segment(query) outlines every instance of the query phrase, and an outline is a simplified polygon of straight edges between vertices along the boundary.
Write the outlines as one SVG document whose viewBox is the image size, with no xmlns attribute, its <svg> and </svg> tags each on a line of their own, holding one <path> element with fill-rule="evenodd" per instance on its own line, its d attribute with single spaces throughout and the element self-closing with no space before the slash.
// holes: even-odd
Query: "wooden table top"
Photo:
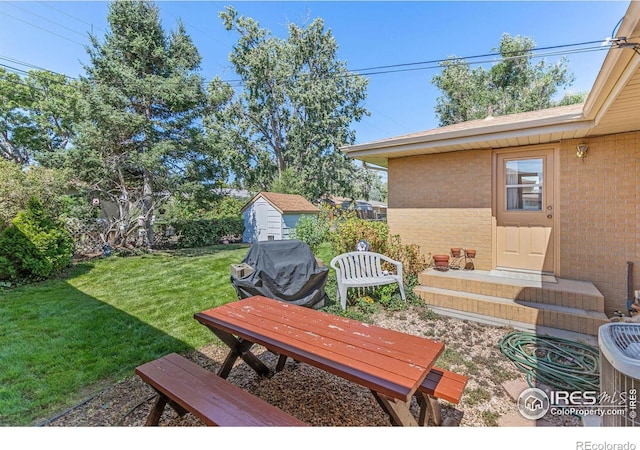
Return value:
<svg viewBox="0 0 640 450">
<path fill-rule="evenodd" d="M 207 327 L 225 332 L 263 346 L 271 351 L 317 367 L 366 387 L 378 393 L 405 401 L 409 401 L 443 350 L 444 344 L 429 339 L 375 326 L 308 308 L 259 296 L 255 296 L 246 299 L 233 302 L 195 314 L 194 318 Z"/>
</svg>

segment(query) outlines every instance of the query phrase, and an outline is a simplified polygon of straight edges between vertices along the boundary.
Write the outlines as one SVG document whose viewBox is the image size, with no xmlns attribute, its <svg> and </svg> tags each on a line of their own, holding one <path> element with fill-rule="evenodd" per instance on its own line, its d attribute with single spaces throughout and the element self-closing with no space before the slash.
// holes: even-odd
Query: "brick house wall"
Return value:
<svg viewBox="0 0 640 450">
<path fill-rule="evenodd" d="M 473 248 L 478 252 L 474 263 L 477 269 L 490 270 L 492 266 L 491 163 L 491 150 L 475 150 L 469 151 L 417 156 L 388 160 L 388 213 L 387 220 L 391 234 L 400 234 L 403 243 L 418 244 L 426 257 L 436 254 L 449 254 L 451 247 Z"/>
<path fill-rule="evenodd" d="M 563 141 L 560 146 L 560 262 L 559 275 L 563 278 L 591 281 L 605 297 L 605 311 L 610 316 L 614 310 L 626 311 L 627 287 L 627 261 L 634 262 L 633 280 L 635 289 L 640 289 L 640 203 L 640 131 L 587 139 Z M 589 148 L 584 161 L 576 157 L 576 145 L 582 142 L 588 143 Z"/>
<path fill-rule="evenodd" d="M 640 289 L 640 160 L 640 131 L 579 140 L 562 141 L 559 146 L 558 186 L 560 202 L 558 213 L 560 262 L 556 271 L 559 277 L 592 282 L 605 297 L 605 311 L 610 316 L 614 310 L 626 311 L 627 287 L 627 261 L 634 262 L 634 289 Z M 451 247 L 473 248 L 477 250 L 475 269 L 488 270 L 494 268 L 493 254 L 495 222 L 492 212 L 492 150 L 485 149 L 390 159 L 388 163 L 388 222 L 391 234 L 400 234 L 403 243 L 419 244 L 423 255 L 448 254 Z M 576 145 L 583 141 L 590 146 L 584 161 L 576 157 Z"/>
</svg>

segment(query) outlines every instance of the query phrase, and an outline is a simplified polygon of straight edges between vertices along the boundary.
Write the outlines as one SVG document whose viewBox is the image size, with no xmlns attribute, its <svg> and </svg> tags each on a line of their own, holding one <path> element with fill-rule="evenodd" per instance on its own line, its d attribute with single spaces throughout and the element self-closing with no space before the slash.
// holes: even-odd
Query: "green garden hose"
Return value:
<svg viewBox="0 0 640 450">
<path fill-rule="evenodd" d="M 515 331 L 505 335 L 500 341 L 500 348 L 503 354 L 513 361 L 517 368 L 526 373 L 526 378 L 530 387 L 534 387 L 534 380 L 559 389 L 570 391 L 599 391 L 599 353 L 598 349 L 588 345 L 556 337 L 541 336 L 528 332 Z"/>
</svg>

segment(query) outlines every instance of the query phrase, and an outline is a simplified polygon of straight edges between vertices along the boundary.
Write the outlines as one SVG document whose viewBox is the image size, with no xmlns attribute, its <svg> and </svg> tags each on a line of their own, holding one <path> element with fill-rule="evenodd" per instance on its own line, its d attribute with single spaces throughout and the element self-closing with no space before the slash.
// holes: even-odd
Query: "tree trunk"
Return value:
<svg viewBox="0 0 640 450">
<path fill-rule="evenodd" d="M 152 197 L 153 193 L 152 188 L 152 182 L 153 174 L 146 168 L 144 169 L 143 192 L 143 213 L 145 220 L 146 240 L 147 247 L 151 249 L 153 242 L 153 226 L 152 222 L 153 210 L 153 202 Z"/>
</svg>

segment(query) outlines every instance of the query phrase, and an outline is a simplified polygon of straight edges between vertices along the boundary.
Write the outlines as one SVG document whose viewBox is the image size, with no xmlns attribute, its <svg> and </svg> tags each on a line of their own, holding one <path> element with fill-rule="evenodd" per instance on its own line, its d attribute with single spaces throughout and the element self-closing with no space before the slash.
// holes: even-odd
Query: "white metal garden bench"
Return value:
<svg viewBox="0 0 640 450">
<path fill-rule="evenodd" d="M 336 272 L 338 291 L 338 295 L 342 308 L 346 309 L 347 289 L 351 287 L 370 287 L 397 283 L 399 287 L 402 299 L 406 301 L 403 283 L 402 263 L 381 254 L 367 251 L 355 251 L 338 255 L 331 260 L 330 265 Z M 384 261 L 395 267 L 395 274 L 383 269 Z"/>
</svg>

